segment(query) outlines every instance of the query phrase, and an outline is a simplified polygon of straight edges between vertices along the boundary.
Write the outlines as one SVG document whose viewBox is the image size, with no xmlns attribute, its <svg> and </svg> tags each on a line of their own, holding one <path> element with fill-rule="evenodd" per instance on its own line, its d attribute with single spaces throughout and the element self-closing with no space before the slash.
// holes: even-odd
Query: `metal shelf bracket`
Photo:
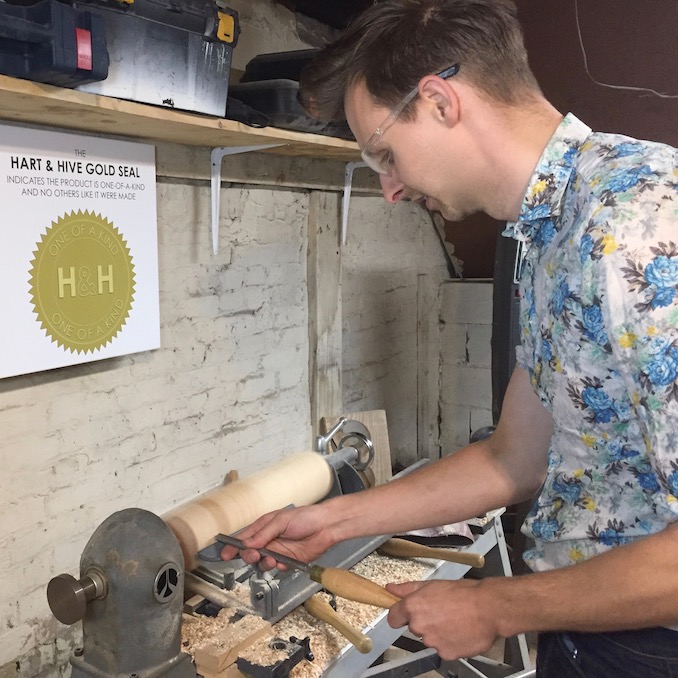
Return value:
<svg viewBox="0 0 678 678">
<path fill-rule="evenodd" d="M 356 168 L 367 167 L 366 163 L 358 161 L 359 162 L 350 162 L 346 164 L 345 173 L 345 181 L 342 202 L 342 217 L 341 240 L 341 244 L 345 245 L 347 241 L 348 229 L 348 216 L 352 187 L 353 172 Z"/>
<path fill-rule="evenodd" d="M 221 147 L 213 148 L 211 154 L 211 234 L 213 255 L 216 255 L 218 251 L 219 229 L 220 203 L 221 168 L 222 160 L 226 156 L 259 151 L 277 147 L 285 144 L 265 144 L 260 145 L 233 147 Z"/>
</svg>

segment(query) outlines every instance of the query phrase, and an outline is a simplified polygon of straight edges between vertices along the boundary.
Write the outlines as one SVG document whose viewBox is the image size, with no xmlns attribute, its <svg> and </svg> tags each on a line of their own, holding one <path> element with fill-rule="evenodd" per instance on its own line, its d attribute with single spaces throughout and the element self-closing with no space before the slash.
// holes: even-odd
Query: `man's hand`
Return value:
<svg viewBox="0 0 678 678">
<path fill-rule="evenodd" d="M 562 568 L 515 577 L 489 577 L 482 580 L 438 581 L 390 584 L 385 588 L 403 599 L 390 608 L 388 619 L 390 625 L 395 628 L 407 625 L 412 633 L 420 637 L 427 646 L 434 648 L 443 659 L 450 660 L 485 653 L 497 637 L 507 638 L 520 633 L 565 630 L 588 632 L 600 632 L 677 625 L 678 618 L 678 522 L 656 534 L 613 549 L 582 563 Z"/>
<path fill-rule="evenodd" d="M 458 581 L 409 582 L 400 584 L 390 584 L 385 588 L 403 599 L 389 609 L 388 624 L 394 628 L 408 626 L 411 633 L 421 638 L 425 645 L 434 649 L 443 660 L 450 660 L 482 654 L 488 650 L 499 635 L 496 619 L 496 604 L 483 581 L 462 580 Z"/>
<path fill-rule="evenodd" d="M 326 514 L 326 507 L 320 504 L 294 509 L 283 509 L 266 514 L 239 532 L 236 536 L 249 547 L 240 554 L 244 561 L 251 564 L 258 563 L 263 570 L 277 568 L 284 570 L 288 568 L 269 557 L 262 557 L 256 549 L 264 547 L 304 562 L 311 562 L 337 542 L 328 527 L 330 522 Z M 237 547 L 225 546 L 221 552 L 221 559 L 228 560 L 234 558 L 238 552 Z"/>
</svg>

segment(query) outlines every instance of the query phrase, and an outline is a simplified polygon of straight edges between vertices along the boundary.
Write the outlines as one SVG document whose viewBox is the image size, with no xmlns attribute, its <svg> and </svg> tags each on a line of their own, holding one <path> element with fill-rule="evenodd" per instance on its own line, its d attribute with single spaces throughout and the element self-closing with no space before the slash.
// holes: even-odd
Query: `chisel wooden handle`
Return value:
<svg viewBox="0 0 678 678">
<path fill-rule="evenodd" d="M 369 604 L 387 609 L 400 600 L 397 596 L 393 595 L 383 587 L 361 576 L 344 569 L 329 567 L 325 568 L 315 565 L 310 568 L 309 575 L 312 580 L 322 584 L 324 588 L 338 596 L 346 599 Z"/>
<path fill-rule="evenodd" d="M 317 594 L 312 596 L 303 605 L 309 613 L 332 626 L 354 645 L 358 651 L 364 654 L 371 652 L 373 645 L 371 638 L 370 638 L 344 620 L 330 605 L 322 596 Z"/>
<path fill-rule="evenodd" d="M 383 543 L 378 549 L 388 555 L 399 557 L 420 557 L 431 558 L 468 565 L 472 567 L 481 568 L 484 566 L 484 556 L 480 554 L 453 550 L 444 548 L 433 548 L 403 539 L 392 538 Z"/>
</svg>

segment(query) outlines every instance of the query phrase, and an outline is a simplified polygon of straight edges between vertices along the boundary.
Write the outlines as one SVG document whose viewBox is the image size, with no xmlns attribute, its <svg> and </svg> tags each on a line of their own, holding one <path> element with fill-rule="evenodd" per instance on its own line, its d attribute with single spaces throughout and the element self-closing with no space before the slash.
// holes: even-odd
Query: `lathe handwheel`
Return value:
<svg viewBox="0 0 678 678">
<path fill-rule="evenodd" d="M 358 459 L 352 465 L 356 471 L 363 471 L 372 465 L 375 453 L 373 444 L 368 434 L 357 430 L 353 430 L 344 436 L 339 442 L 338 449 L 349 447 L 353 447 L 358 454 Z"/>
<path fill-rule="evenodd" d="M 79 581 L 69 574 L 59 574 L 50 581 L 47 588 L 48 603 L 55 617 L 64 624 L 70 625 L 80 620 L 85 616 L 87 604 L 90 600 L 104 597 L 106 593 L 106 587 L 103 579 L 96 571 L 91 571 Z"/>
</svg>

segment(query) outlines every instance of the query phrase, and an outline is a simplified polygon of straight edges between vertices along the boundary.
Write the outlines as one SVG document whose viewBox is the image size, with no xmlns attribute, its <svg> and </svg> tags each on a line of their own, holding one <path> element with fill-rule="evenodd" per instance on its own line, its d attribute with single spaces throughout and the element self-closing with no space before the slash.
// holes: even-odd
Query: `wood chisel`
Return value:
<svg viewBox="0 0 678 678">
<path fill-rule="evenodd" d="M 328 591 L 343 598 L 388 609 L 400 599 L 381 586 L 361 576 L 341 568 L 325 567 L 311 563 L 309 564 L 265 548 L 254 548 L 246 546 L 243 542 L 236 538 L 226 535 L 218 534 L 215 541 L 235 547 L 241 550 L 255 550 L 264 556 L 268 556 L 290 568 L 303 571 L 314 581 L 320 584 Z"/>
<path fill-rule="evenodd" d="M 418 558 L 428 558 L 442 560 L 471 566 L 477 568 L 483 568 L 485 560 L 482 554 L 458 551 L 453 549 L 439 548 L 430 547 L 404 539 L 392 538 L 383 543 L 378 550 L 387 555 L 399 557 Z"/>
</svg>

